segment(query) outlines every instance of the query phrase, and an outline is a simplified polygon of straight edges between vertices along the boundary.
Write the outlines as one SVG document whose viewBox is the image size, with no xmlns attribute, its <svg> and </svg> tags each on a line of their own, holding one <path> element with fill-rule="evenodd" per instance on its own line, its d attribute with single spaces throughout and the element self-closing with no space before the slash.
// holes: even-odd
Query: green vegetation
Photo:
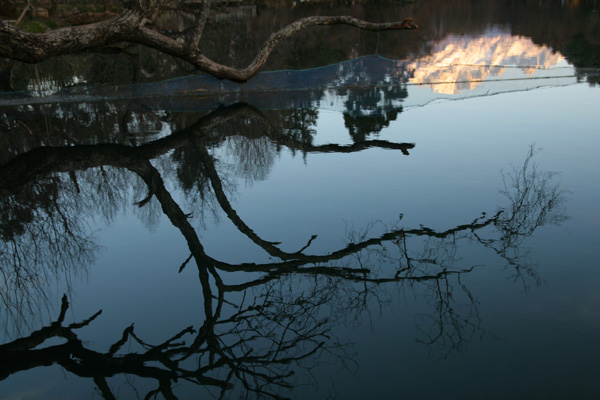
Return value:
<svg viewBox="0 0 600 400">
<path fill-rule="evenodd" d="M 48 21 L 44 21 L 44 23 L 47 27 L 51 29 L 55 29 L 59 27 L 60 27 L 60 25 L 57 21 L 53 20 L 46 20 Z"/>
<path fill-rule="evenodd" d="M 32 33 L 41 33 L 46 31 L 51 28 L 45 23 L 41 21 L 37 20 L 33 20 L 25 23 L 22 28 L 24 31 Z M 55 22 L 53 23 L 57 25 Z"/>
<path fill-rule="evenodd" d="M 35 19 L 27 21 L 23 24 L 22 29 L 27 32 L 34 33 L 42 33 L 50 29 L 55 29 L 64 26 L 59 21 L 51 19 Z"/>
</svg>

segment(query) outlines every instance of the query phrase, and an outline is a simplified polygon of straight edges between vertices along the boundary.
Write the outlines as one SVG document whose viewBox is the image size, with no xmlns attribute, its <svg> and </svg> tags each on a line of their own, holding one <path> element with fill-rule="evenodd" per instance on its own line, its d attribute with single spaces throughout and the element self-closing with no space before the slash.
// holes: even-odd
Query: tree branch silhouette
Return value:
<svg viewBox="0 0 600 400">
<path fill-rule="evenodd" d="M 510 186 L 507 179 L 506 189 L 509 205 L 490 216 L 483 215 L 467 223 L 448 229 L 385 227 L 384 233 L 370 236 L 370 232 L 349 233 L 347 246 L 325 254 L 307 255 L 302 252 L 286 253 L 262 238 L 247 225 L 228 200 L 209 148 L 221 139 L 210 129 L 238 117 L 252 116 L 262 124 L 261 115 L 245 104 L 225 109 L 220 109 L 173 135 L 136 147 L 109 144 L 36 149 L 16 157 L 0 168 L 0 195 L 9 197 L 32 182 L 49 174 L 109 166 L 130 171 L 142 179 L 148 194 L 137 206 L 146 207 L 151 198 L 156 200 L 164 214 L 185 239 L 197 269 L 204 300 L 204 320 L 197 330 L 189 326 L 156 346 L 146 343 L 135 331 L 133 325 L 125 328 L 119 338 L 104 352 L 89 349 L 74 331 L 91 324 L 101 313 L 82 322 L 64 325 L 68 302 L 64 296 L 59 316 L 55 322 L 25 337 L 0 346 L 3 363 L 1 377 L 39 366 L 58 364 L 75 375 L 92 379 L 105 399 L 115 397 L 106 379 L 119 374 L 129 374 L 151 379 L 157 385 L 146 396 L 162 395 L 166 398 L 176 398 L 175 381 L 215 388 L 224 399 L 238 385 L 246 392 L 280 399 L 279 391 L 293 386 L 290 366 L 328 351 L 347 361 L 343 345 L 330 334 L 338 320 L 320 316 L 320 308 L 334 301 L 342 301 L 358 310 L 369 302 L 367 297 L 384 284 L 424 285 L 434 313 L 417 316 L 417 324 L 423 333 L 422 343 L 442 348 L 443 356 L 462 350 L 471 336 L 482 333 L 476 300 L 460 279 L 478 265 L 457 266 L 456 249 L 461 239 L 476 238 L 477 242 L 497 250 L 502 257 L 506 250 L 518 248 L 521 238 L 528 236 L 545 223 L 563 221 L 562 192 L 548 182 L 551 175 L 530 172 L 530 155 Z M 197 150 L 220 205 L 238 229 L 269 254 L 280 259 L 265 263 L 226 263 L 207 254 L 189 218 L 167 189 L 161 173 L 150 161 L 172 149 L 192 146 Z M 316 277 L 313 290 L 290 291 L 275 285 L 293 277 Z M 259 273 L 242 283 L 228 284 L 220 275 L 222 271 Z M 415 254 L 408 243 L 411 238 L 428 242 L 421 254 Z M 459 293 L 463 294 L 469 306 L 465 315 L 456 308 Z M 231 293 L 244 293 L 241 305 L 230 303 L 225 297 Z M 51 338 L 63 338 L 67 343 L 37 348 Z M 124 344 L 135 342 L 142 350 L 128 353 Z M 302 148 L 308 151 L 332 151 L 330 147 L 311 146 Z M 356 286 L 351 292 L 340 292 L 343 281 Z M 376 262 L 361 257 L 362 253 L 379 256 Z M 255 292 L 249 304 L 245 304 L 245 295 L 251 290 Z M 483 238 L 493 227 L 499 237 Z M 271 129 L 268 133 L 273 141 L 280 136 Z M 193 367 L 189 367 L 190 360 L 197 360 Z M 289 145 L 306 146 L 303 142 Z"/>
</svg>

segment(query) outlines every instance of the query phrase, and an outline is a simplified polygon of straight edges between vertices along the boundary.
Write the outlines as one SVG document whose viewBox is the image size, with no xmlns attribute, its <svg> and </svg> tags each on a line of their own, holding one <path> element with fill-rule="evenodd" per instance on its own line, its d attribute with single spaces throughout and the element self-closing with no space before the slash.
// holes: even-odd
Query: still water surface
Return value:
<svg viewBox="0 0 600 400">
<path fill-rule="evenodd" d="M 600 91 L 592 83 L 596 69 L 581 70 L 553 48 L 492 24 L 469 34 L 449 34 L 428 43 L 428 53 L 403 60 L 372 54 L 308 71 L 275 70 L 242 87 L 198 76 L 171 81 L 171 97 L 161 82 L 136 86 L 122 85 L 111 94 L 101 87 L 86 87 L 41 98 L 4 96 L 1 108 L 5 163 L 0 170 L 2 205 L 2 357 L 0 399 L 161 398 L 249 398 L 270 397 L 362 399 L 433 398 L 598 398 L 600 365 L 600 258 L 596 249 L 600 238 L 600 157 Z M 40 140 L 8 138 L 25 125 L 49 134 L 58 125 L 63 131 Z M 188 94 L 197 88 L 216 93 L 199 98 Z"/>
</svg>

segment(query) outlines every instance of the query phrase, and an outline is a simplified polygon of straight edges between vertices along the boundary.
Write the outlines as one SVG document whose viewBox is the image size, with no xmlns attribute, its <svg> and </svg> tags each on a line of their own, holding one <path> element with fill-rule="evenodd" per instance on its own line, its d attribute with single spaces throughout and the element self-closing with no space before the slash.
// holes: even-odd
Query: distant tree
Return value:
<svg viewBox="0 0 600 400">
<path fill-rule="evenodd" d="M 271 34 L 258 51 L 254 59 L 245 68 L 236 68 L 216 62 L 202 53 L 199 48 L 207 21 L 214 15 L 210 0 L 202 0 L 197 7 L 191 7 L 182 1 L 176 0 L 122 0 L 123 8 L 121 13 L 104 21 L 82 25 L 57 28 L 41 33 L 28 33 L 12 25 L 6 20 L 0 20 L 0 57 L 28 63 L 37 63 L 52 57 L 122 43 L 140 44 L 189 62 L 196 68 L 219 78 L 243 82 L 248 80 L 261 70 L 275 46 L 283 40 L 300 31 L 319 25 L 350 25 L 364 30 L 377 31 L 418 28 L 409 18 L 399 22 L 374 23 L 347 16 L 312 16 L 300 19 Z M 168 34 L 160 31 L 156 25 L 159 18 L 165 12 L 174 12 L 192 16 L 190 25 L 178 32 Z"/>
</svg>

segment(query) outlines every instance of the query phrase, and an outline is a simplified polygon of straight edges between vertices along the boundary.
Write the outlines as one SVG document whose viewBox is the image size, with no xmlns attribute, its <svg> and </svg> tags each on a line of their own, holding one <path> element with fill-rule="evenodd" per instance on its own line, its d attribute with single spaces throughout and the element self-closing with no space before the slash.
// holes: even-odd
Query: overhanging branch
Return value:
<svg viewBox="0 0 600 400">
<path fill-rule="evenodd" d="M 401 22 L 372 23 L 349 16 L 312 16 L 300 19 L 271 34 L 258 51 L 253 61 L 244 68 L 236 68 L 215 62 L 200 52 L 198 45 L 202 35 L 210 9 L 210 1 L 204 1 L 202 9 L 198 14 L 192 33 L 185 42 L 175 40 L 155 30 L 145 26 L 146 14 L 134 7 L 128 8 L 118 16 L 105 21 L 84 25 L 61 28 L 37 34 L 25 32 L 11 25 L 6 21 L 0 20 L 0 56 L 28 63 L 37 63 L 52 57 L 110 45 L 121 42 L 126 42 L 144 45 L 188 62 L 200 70 L 219 78 L 242 82 L 247 81 L 261 70 L 274 48 L 282 41 L 305 29 L 321 25 L 349 25 L 363 30 L 376 31 L 414 29 L 418 28 L 409 18 Z"/>
</svg>

